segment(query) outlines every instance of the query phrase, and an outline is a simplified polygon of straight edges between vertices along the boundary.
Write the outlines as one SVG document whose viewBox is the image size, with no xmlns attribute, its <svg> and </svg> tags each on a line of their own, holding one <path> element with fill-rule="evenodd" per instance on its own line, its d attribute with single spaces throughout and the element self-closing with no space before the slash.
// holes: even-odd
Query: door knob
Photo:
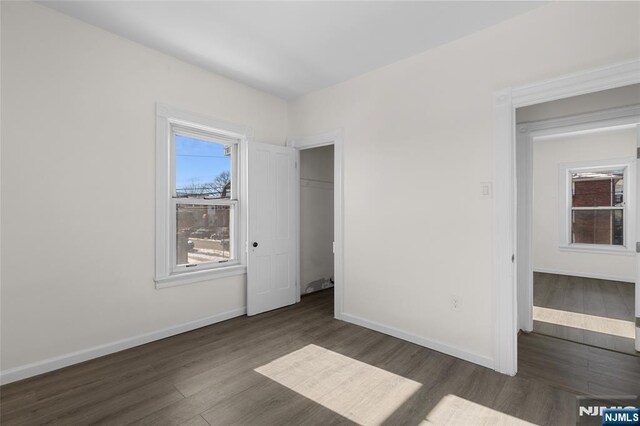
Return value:
<svg viewBox="0 0 640 426">
<path fill-rule="evenodd" d="M 256 247 L 258 247 L 258 243 L 257 242 L 253 242 L 252 246 L 255 248 Z"/>
</svg>

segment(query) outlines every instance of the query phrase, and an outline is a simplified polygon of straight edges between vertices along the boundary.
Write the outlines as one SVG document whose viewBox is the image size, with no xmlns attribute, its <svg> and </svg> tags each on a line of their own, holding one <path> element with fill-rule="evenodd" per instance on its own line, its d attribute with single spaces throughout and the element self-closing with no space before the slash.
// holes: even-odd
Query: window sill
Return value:
<svg viewBox="0 0 640 426">
<path fill-rule="evenodd" d="M 565 245 L 559 247 L 560 251 L 567 252 L 578 252 L 585 253 L 602 254 L 613 255 L 630 256 L 635 255 L 635 251 L 631 250 L 626 247 L 597 246 L 588 245 Z"/>
<path fill-rule="evenodd" d="M 223 278 L 246 274 L 246 265 L 235 265 L 233 266 L 223 267 L 219 268 L 175 274 L 164 277 L 155 278 L 156 289 L 160 289 L 179 286 Z"/>
</svg>

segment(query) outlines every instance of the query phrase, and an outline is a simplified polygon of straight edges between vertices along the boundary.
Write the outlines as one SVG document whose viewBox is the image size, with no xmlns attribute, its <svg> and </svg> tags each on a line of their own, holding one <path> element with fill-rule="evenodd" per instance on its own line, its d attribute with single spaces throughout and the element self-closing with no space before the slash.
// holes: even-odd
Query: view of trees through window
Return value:
<svg viewBox="0 0 640 426">
<path fill-rule="evenodd" d="M 176 204 L 176 265 L 195 265 L 210 262 L 220 263 L 229 261 L 232 257 L 231 247 L 232 221 L 234 205 L 226 202 L 232 198 L 232 182 L 233 146 L 226 144 L 207 141 L 177 134 L 175 138 L 175 199 L 188 199 L 189 203 L 181 202 Z M 218 205 L 216 201 L 224 203 Z"/>
</svg>

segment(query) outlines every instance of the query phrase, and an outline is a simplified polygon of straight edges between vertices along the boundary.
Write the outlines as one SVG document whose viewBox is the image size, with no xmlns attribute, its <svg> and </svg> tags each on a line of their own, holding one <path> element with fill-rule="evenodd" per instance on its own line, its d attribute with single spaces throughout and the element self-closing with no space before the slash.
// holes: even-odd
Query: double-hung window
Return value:
<svg viewBox="0 0 640 426">
<path fill-rule="evenodd" d="M 623 251 L 630 248 L 630 242 L 633 238 L 633 203 L 629 201 L 634 199 L 630 189 L 635 179 L 635 159 L 616 160 L 588 163 L 578 163 L 561 166 L 561 188 L 566 195 L 561 212 L 561 235 L 564 240 L 562 245 L 570 249 Z"/>
<path fill-rule="evenodd" d="M 618 246 L 624 246 L 625 186 L 625 168 L 613 168 L 600 170 L 573 170 L 571 174 L 571 244 L 596 244 Z"/>
<path fill-rule="evenodd" d="M 181 272 L 190 268 L 197 269 L 210 268 L 238 262 L 235 228 L 238 201 L 234 183 L 237 170 L 237 142 L 223 138 L 216 134 L 180 125 L 172 125 L 171 134 L 174 156 L 172 171 L 171 221 L 174 226 L 175 241 L 172 252 L 172 262 L 173 272 Z"/>
<path fill-rule="evenodd" d="M 156 282 L 159 287 L 170 286 L 209 279 L 217 276 L 244 273 L 244 260 L 240 248 L 242 221 L 241 153 L 245 136 L 237 131 L 229 131 L 230 125 L 180 112 L 164 106 L 158 106 L 157 145 L 156 260 Z"/>
</svg>

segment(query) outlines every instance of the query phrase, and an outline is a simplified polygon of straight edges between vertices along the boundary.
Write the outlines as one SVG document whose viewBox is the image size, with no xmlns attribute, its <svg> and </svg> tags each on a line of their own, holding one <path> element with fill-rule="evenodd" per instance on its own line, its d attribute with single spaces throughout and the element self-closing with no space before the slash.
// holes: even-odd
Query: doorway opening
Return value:
<svg viewBox="0 0 640 426">
<path fill-rule="evenodd" d="M 299 271 L 299 290 L 301 296 L 334 287 L 334 168 L 334 144 L 300 150 L 299 166 L 300 186 L 299 196 L 300 204 L 299 208 L 300 214 Z"/>
<path fill-rule="evenodd" d="M 614 394 L 637 393 L 637 380 L 617 377 L 622 371 L 627 378 L 639 374 L 636 320 L 638 315 L 636 287 L 638 280 L 636 245 L 638 238 L 637 202 L 640 189 L 636 171 L 640 146 L 640 83 L 515 109 L 515 149 L 516 201 L 515 205 L 517 321 L 520 334 L 517 348 L 518 374 L 524 377 L 536 377 L 555 387 L 571 390 L 579 394 Z M 600 363 L 610 366 L 610 371 L 595 371 L 592 366 Z"/>
<path fill-rule="evenodd" d="M 636 215 L 637 186 L 636 163 L 640 117 L 640 85 L 636 84 L 520 108 L 516 110 L 516 146 L 518 256 L 517 269 L 518 301 L 518 326 L 521 330 L 639 356 L 635 349 Z"/>
<path fill-rule="evenodd" d="M 333 302 L 333 318 L 343 319 L 344 268 L 343 263 L 343 179 L 342 175 L 343 153 L 343 139 L 341 130 L 334 131 L 293 140 L 288 145 L 298 150 L 298 169 L 299 187 L 297 204 L 299 209 L 298 214 L 298 263 L 297 278 L 298 286 L 297 297 L 299 302 L 302 295 L 314 294 L 319 298 L 331 298 Z"/>
<path fill-rule="evenodd" d="M 516 109 L 608 90 L 640 84 L 640 60 L 634 59 L 628 61 L 606 65 L 601 67 L 515 87 L 505 88 L 494 93 L 494 131 L 495 149 L 494 204 L 495 208 L 494 223 L 494 247 L 496 294 L 495 312 L 494 367 L 497 371 L 514 376 L 518 371 L 519 315 L 519 303 L 522 296 L 518 290 L 518 277 L 522 270 L 521 262 L 526 262 L 529 257 L 526 252 L 521 254 L 522 241 L 529 241 L 526 237 L 530 229 L 518 226 L 517 213 L 517 197 L 520 192 L 516 172 L 523 167 L 516 160 Z M 640 326 L 640 321 L 637 315 L 640 311 L 640 291 L 635 291 L 636 337 Z M 640 256 L 635 254 L 636 265 L 639 265 Z M 630 355 L 625 355 L 633 358 L 635 365 L 637 358 Z M 580 130 L 580 125 L 576 125 L 576 130 Z M 639 342 L 636 338 L 636 349 Z"/>
</svg>

